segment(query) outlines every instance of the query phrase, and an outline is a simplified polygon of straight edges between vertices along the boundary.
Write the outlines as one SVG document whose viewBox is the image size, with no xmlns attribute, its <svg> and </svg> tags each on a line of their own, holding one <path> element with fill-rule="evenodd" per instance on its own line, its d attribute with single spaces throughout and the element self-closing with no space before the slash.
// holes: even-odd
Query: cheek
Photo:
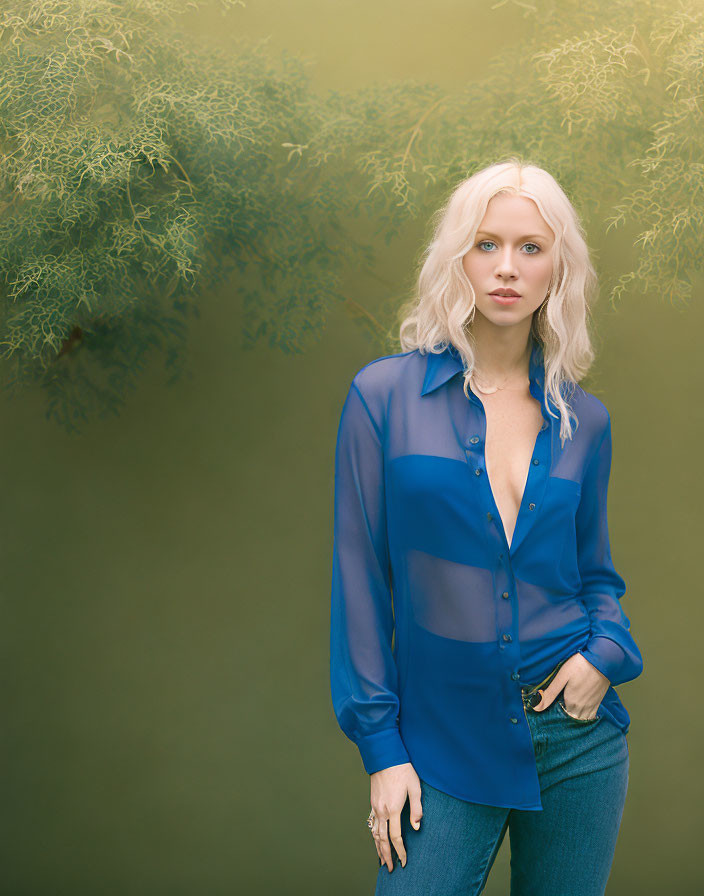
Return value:
<svg viewBox="0 0 704 896">
<path fill-rule="evenodd" d="M 464 257 L 462 265 L 465 273 L 473 286 L 480 285 L 484 278 L 490 275 L 492 269 L 491 262 L 485 257 L 469 254 Z"/>
<path fill-rule="evenodd" d="M 548 262 L 538 266 L 535 275 L 536 281 L 541 285 L 548 286 L 552 273 L 552 264 Z"/>
<path fill-rule="evenodd" d="M 546 254 L 542 254 L 538 256 L 533 256 L 524 260 L 523 263 L 518 262 L 518 269 L 521 277 L 526 285 L 532 285 L 540 286 L 549 282 L 552 271 L 552 260 L 550 256 Z"/>
<path fill-rule="evenodd" d="M 553 262 L 551 256 L 544 256 L 534 265 L 530 274 L 531 280 L 541 287 L 549 284 L 553 268 Z"/>
</svg>

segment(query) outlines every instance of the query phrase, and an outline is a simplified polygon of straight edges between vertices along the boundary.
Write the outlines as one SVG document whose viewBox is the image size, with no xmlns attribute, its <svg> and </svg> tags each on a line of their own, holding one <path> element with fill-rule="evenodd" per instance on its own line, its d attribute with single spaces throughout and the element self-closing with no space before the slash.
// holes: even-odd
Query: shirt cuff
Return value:
<svg viewBox="0 0 704 896">
<path fill-rule="evenodd" d="M 585 647 L 577 651 L 592 665 L 608 679 L 611 684 L 618 676 L 618 671 L 623 665 L 627 658 L 624 649 L 615 641 L 603 636 L 595 636 L 590 639 Z"/>
<path fill-rule="evenodd" d="M 356 742 L 361 755 L 365 771 L 370 775 L 385 768 L 411 762 L 400 735 L 398 726 L 390 729 L 386 729 L 366 736 Z"/>
</svg>

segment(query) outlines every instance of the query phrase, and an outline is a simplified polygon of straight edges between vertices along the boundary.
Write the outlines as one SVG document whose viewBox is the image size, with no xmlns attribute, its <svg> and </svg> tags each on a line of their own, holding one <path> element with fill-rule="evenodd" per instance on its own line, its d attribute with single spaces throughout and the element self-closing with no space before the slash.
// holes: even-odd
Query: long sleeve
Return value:
<svg viewBox="0 0 704 896">
<path fill-rule="evenodd" d="M 399 702 L 397 687 L 397 671 L 391 647 L 393 620 L 386 525 L 382 442 L 380 432 L 359 389 L 353 381 L 343 407 L 337 437 L 335 461 L 334 532 L 331 604 L 330 651 L 330 674 L 332 701 L 336 717 L 344 734 L 358 746 L 366 773 L 370 774 L 385 768 L 410 761 L 400 735 L 398 724 Z"/>
<path fill-rule="evenodd" d="M 607 496 L 612 454 L 611 421 L 607 417 L 607 424 L 599 445 L 589 465 L 584 478 L 576 520 L 581 588 L 579 596 L 588 611 L 591 623 L 590 639 L 584 649 L 578 651 L 615 685 L 632 680 L 642 673 L 643 663 L 639 649 L 630 633 L 630 623 L 621 606 L 621 600 L 626 590 L 625 582 L 615 570 L 611 556 L 607 517 Z"/>
</svg>

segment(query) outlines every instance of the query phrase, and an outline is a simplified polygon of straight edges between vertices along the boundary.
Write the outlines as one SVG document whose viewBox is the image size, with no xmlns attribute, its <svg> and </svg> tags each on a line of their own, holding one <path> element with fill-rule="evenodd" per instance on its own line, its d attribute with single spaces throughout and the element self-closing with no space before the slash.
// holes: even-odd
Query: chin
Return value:
<svg viewBox="0 0 704 896">
<path fill-rule="evenodd" d="M 484 317 L 492 323 L 498 326 L 511 326 L 528 317 L 532 316 L 532 311 L 526 312 L 524 304 L 520 301 L 515 305 L 511 306 L 507 306 L 503 308 L 498 307 L 482 308 L 477 305 L 476 310 Z"/>
</svg>

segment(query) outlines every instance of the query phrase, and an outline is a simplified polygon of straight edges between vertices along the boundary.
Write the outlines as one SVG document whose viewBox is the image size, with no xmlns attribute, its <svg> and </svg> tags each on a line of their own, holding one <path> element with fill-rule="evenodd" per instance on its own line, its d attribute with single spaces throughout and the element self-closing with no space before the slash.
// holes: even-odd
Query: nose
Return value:
<svg viewBox="0 0 704 896">
<path fill-rule="evenodd" d="M 496 274 L 503 277 L 508 276 L 515 277 L 517 273 L 516 266 L 511 248 L 508 245 L 501 253 L 497 261 L 496 270 Z"/>
</svg>

